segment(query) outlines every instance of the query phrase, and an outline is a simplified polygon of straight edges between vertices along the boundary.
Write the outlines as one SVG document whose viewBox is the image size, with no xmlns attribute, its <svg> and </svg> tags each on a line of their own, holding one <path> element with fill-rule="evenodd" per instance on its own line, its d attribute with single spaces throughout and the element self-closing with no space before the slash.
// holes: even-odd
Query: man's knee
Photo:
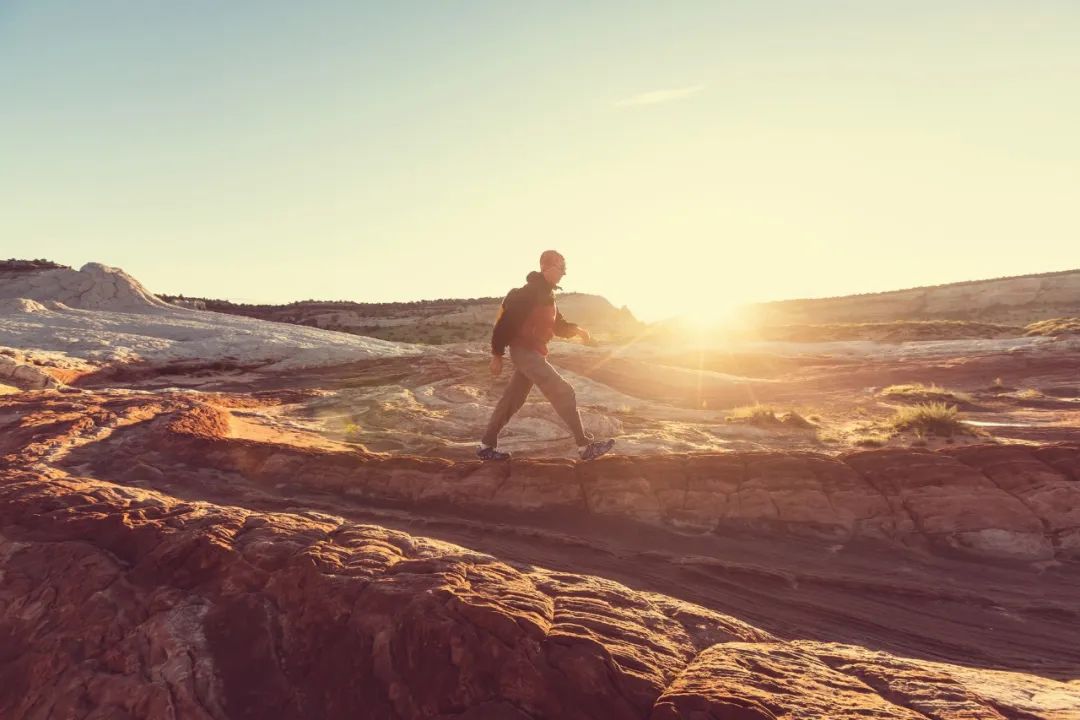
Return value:
<svg viewBox="0 0 1080 720">
<path fill-rule="evenodd" d="M 558 378 L 549 385 L 549 396 L 552 400 L 570 404 L 576 403 L 576 393 L 572 385 L 562 378 Z"/>
</svg>

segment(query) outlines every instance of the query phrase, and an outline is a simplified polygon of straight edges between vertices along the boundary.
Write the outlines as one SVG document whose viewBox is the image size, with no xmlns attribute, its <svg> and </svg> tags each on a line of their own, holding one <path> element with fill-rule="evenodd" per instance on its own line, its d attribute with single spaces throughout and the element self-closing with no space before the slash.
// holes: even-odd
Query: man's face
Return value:
<svg viewBox="0 0 1080 720">
<path fill-rule="evenodd" d="M 566 275 L 566 265 L 564 259 L 559 259 L 554 262 L 542 268 L 542 272 L 548 282 L 553 285 L 557 285 L 561 279 Z"/>
</svg>

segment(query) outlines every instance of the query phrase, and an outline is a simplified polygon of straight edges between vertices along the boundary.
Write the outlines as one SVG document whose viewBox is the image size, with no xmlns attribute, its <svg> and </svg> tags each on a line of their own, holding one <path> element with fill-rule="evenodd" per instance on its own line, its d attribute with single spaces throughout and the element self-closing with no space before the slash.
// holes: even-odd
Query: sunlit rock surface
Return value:
<svg viewBox="0 0 1080 720">
<path fill-rule="evenodd" d="M 491 379 L 482 344 L 427 348 L 165 306 L 119 270 L 89 265 L 82 270 L 48 269 L 0 282 L 0 718 L 964 718 L 1080 718 L 1080 386 L 1080 353 L 1068 338 L 901 343 L 765 343 L 708 356 L 659 347 L 554 345 L 552 360 L 576 386 L 587 429 L 618 438 L 616 455 L 578 463 L 566 432 L 543 399 L 531 400 L 503 435 L 513 461 L 484 465 L 472 458 L 477 436 L 507 378 Z M 965 413 L 988 429 L 947 438 L 893 436 L 870 448 L 863 441 L 895 408 L 878 390 L 891 382 L 933 382 L 966 393 Z M 746 424 L 727 419 L 734 406 L 756 402 L 799 413 L 806 424 Z"/>
</svg>

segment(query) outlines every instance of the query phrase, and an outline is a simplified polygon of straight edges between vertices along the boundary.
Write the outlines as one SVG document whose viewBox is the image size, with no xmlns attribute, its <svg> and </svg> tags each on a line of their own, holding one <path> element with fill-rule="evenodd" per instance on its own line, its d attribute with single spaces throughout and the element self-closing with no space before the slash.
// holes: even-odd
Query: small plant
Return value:
<svg viewBox="0 0 1080 720">
<path fill-rule="evenodd" d="M 921 439 L 930 436 L 950 438 L 958 434 L 973 434 L 972 430 L 961 421 L 957 407 L 943 402 L 918 403 L 909 407 L 900 408 L 887 422 L 892 429 L 899 432 L 911 432 Z"/>
<path fill-rule="evenodd" d="M 361 429 L 359 425 L 354 422 L 349 422 L 344 427 L 344 433 L 346 440 L 354 439 L 360 435 Z"/>
<path fill-rule="evenodd" d="M 758 427 L 783 426 L 803 428 L 817 427 L 798 413 L 793 411 L 779 412 L 773 406 L 758 404 L 737 407 L 731 410 L 729 415 L 724 419 L 728 422 L 732 422 L 753 425 Z"/>
<path fill-rule="evenodd" d="M 1025 330 L 1025 334 L 1029 336 L 1054 336 L 1080 333 L 1080 318 L 1074 317 L 1063 317 L 1050 319 L 1032 323 L 1026 326 Z"/>
<path fill-rule="evenodd" d="M 1020 399 L 1030 400 L 1044 397 L 1044 394 L 1040 391 L 1034 388 L 1026 388 L 1017 392 L 1015 396 Z"/>
<path fill-rule="evenodd" d="M 969 403 L 972 399 L 969 394 L 940 387 L 935 384 L 927 385 L 919 383 L 894 385 L 885 388 L 879 393 L 883 397 L 892 398 L 903 401 L 924 402 L 942 402 Z"/>
<path fill-rule="evenodd" d="M 728 422 L 742 423 L 757 426 L 768 426 L 781 424 L 776 413 L 776 409 L 771 406 L 759 404 L 741 406 L 732 409 L 725 419 Z"/>
</svg>

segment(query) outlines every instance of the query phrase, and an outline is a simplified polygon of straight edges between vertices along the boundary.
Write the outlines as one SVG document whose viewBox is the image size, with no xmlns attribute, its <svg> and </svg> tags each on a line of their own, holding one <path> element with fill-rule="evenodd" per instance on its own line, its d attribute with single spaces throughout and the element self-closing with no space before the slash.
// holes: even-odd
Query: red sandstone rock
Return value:
<svg viewBox="0 0 1080 720">
<path fill-rule="evenodd" d="M 8 470 L 0 484 L 0 638 L 0 717 L 384 718 L 844 718 L 891 717 L 990 718 L 1035 716 L 997 697 L 989 701 L 971 687 L 993 687 L 986 678 L 851 646 L 789 644 L 732 618 L 595 577 L 514 567 L 460 547 L 316 514 L 270 514 L 200 503 L 84 478 L 50 477 Z M 1080 701 L 1080 689 L 1044 680 L 1054 702 Z"/>
<path fill-rule="evenodd" d="M 126 396 L 103 398 L 87 393 L 73 398 L 50 392 L 8 396 L 0 406 L 0 420 L 7 419 L 0 447 L 17 464 L 54 454 L 70 465 L 90 464 L 104 475 L 158 486 L 165 467 L 201 468 L 237 476 L 268 491 L 333 493 L 367 503 L 452 508 L 485 508 L 532 512 L 555 510 L 616 517 L 696 531 L 745 525 L 792 534 L 848 540 L 861 536 L 932 545 L 952 552 L 1027 560 L 1076 555 L 1080 542 L 1080 486 L 1071 478 L 1080 466 L 1080 450 L 1064 445 L 1032 449 L 979 445 L 950 451 L 884 450 L 857 452 L 836 459 L 809 453 L 745 453 L 605 458 L 593 463 L 523 460 L 496 466 L 431 458 L 379 456 L 355 450 L 330 450 L 230 437 L 227 412 L 183 397 Z M 218 483 L 225 494 L 235 483 Z"/>
<path fill-rule="evenodd" d="M 252 505 L 288 502 L 291 492 L 326 498 L 342 507 L 428 508 L 438 512 L 511 511 L 720 531 L 755 526 L 779 537 L 893 540 L 1009 558 L 1072 558 L 1078 449 L 1068 446 L 1042 448 L 970 447 L 947 452 L 877 451 L 832 458 L 810 454 L 756 453 L 603 460 L 589 465 L 549 460 L 483 464 L 302 447 L 230 437 L 227 414 L 184 396 L 42 392 L 8 396 L 0 405 L 0 718 L 135 718 L 867 718 L 1075 718 L 1080 687 L 1036 675 L 1075 668 L 1062 650 L 1028 674 L 1002 673 L 906 658 L 849 644 L 786 641 L 749 623 L 682 600 L 581 573 L 503 561 L 465 548 L 311 510 L 272 512 L 189 498 L 232 498 Z M 808 596 L 826 578 L 683 556 L 671 579 L 711 573 L 734 594 L 750 593 L 765 618 L 773 598 L 803 613 L 827 612 L 814 604 L 856 593 L 870 578 L 833 580 L 833 590 Z M 972 630 L 993 636 L 998 601 L 922 583 L 916 575 L 907 586 L 892 586 L 898 612 L 913 597 L 934 608 L 967 603 Z M 1013 601 L 1030 619 L 1023 632 L 1050 634 L 1034 618 L 1072 618 L 1063 604 Z M 630 556 L 618 564 L 643 585 Z M 876 620 L 855 612 L 869 635 Z"/>
<path fill-rule="evenodd" d="M 650 720 L 667 720 L 709 718 L 730 718 L 734 720 L 808 720 L 812 718 L 868 718 L 920 720 L 926 716 L 886 700 L 872 688 L 853 676 L 834 670 L 814 656 L 789 645 L 768 643 L 728 643 L 715 645 L 697 656 L 659 698 Z"/>
<path fill-rule="evenodd" d="M 956 550 L 1022 559 L 1041 559 L 1053 556 L 1053 547 L 1038 516 L 1015 497 L 996 486 L 989 478 L 943 453 L 923 452 L 907 450 L 876 450 L 846 455 L 844 460 L 858 471 L 887 498 L 898 498 L 903 509 L 909 513 L 918 532 L 933 543 Z"/>
<path fill-rule="evenodd" d="M 1058 555 L 1080 555 L 1080 484 L 1065 476 L 1054 467 L 1041 461 L 1037 455 L 1027 448 L 1016 446 L 956 449 L 950 452 L 956 458 L 980 471 L 1002 490 L 1015 497 L 1043 522 Z"/>
</svg>

